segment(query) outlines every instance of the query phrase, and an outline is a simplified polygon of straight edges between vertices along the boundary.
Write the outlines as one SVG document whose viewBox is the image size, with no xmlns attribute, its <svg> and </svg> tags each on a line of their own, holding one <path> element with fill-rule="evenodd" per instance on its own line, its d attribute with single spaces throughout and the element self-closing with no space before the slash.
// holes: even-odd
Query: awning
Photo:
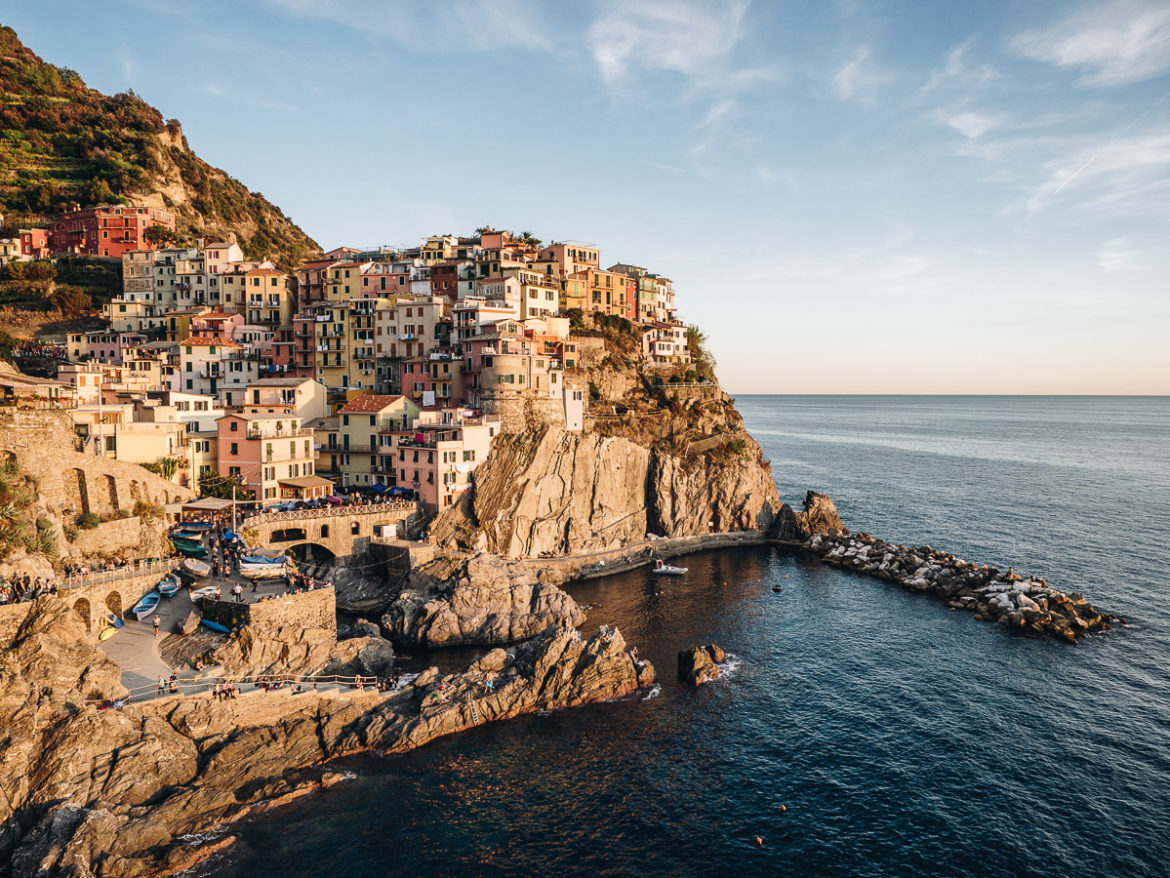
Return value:
<svg viewBox="0 0 1170 878">
<path fill-rule="evenodd" d="M 333 483 L 331 480 L 315 475 L 301 477 L 284 479 L 277 480 L 279 485 L 289 487 L 300 488 L 333 487 Z"/>
<path fill-rule="evenodd" d="M 216 512 L 229 509 L 233 506 L 233 501 L 226 499 L 208 497 L 184 503 L 182 507 L 183 511 L 203 511 Z"/>
</svg>

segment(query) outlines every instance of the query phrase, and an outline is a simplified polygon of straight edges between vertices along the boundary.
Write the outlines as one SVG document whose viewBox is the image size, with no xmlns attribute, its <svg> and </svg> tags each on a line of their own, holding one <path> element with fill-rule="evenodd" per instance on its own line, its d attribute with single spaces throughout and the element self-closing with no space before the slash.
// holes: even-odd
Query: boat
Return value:
<svg viewBox="0 0 1170 878">
<path fill-rule="evenodd" d="M 156 587 L 160 595 L 164 597 L 169 597 L 173 596 L 179 591 L 181 584 L 177 577 L 172 576 L 168 576 L 160 580 Z"/>
<path fill-rule="evenodd" d="M 653 573 L 657 575 L 683 575 L 687 573 L 689 568 L 683 567 L 677 567 L 665 564 L 660 558 L 656 563 L 653 569 Z"/>
<path fill-rule="evenodd" d="M 201 624 L 211 630 L 221 633 L 230 634 L 230 629 L 221 624 L 205 618 L 201 620 Z"/>
<path fill-rule="evenodd" d="M 255 565 L 251 566 L 241 566 L 239 575 L 250 580 L 257 579 L 274 578 L 283 577 L 288 573 L 287 568 L 283 565 Z"/>
<path fill-rule="evenodd" d="M 211 522 L 184 522 L 176 525 L 175 530 L 188 530 L 204 532 L 211 530 L 215 525 Z"/>
<path fill-rule="evenodd" d="M 261 559 L 240 557 L 239 562 L 241 570 L 248 569 L 262 569 L 266 568 L 283 569 L 287 566 L 287 562 L 282 559 Z"/>
<path fill-rule="evenodd" d="M 192 544 L 185 541 L 176 541 L 172 539 L 175 544 L 176 550 L 189 558 L 199 558 L 204 557 L 207 553 L 206 548 L 200 544 Z"/>
<path fill-rule="evenodd" d="M 193 601 L 205 597 L 215 597 L 217 593 L 221 593 L 220 587 L 217 585 L 212 585 L 193 590 L 190 592 L 190 596 Z"/>
<path fill-rule="evenodd" d="M 182 568 L 188 573 L 197 578 L 201 578 L 207 576 L 211 571 L 210 565 L 193 557 L 189 557 L 182 562 Z"/>
<path fill-rule="evenodd" d="M 266 560 L 283 559 L 287 557 L 283 549 L 272 548 L 255 548 L 253 549 L 248 549 L 246 555 L 240 559 L 248 558 L 260 560 Z"/>
<path fill-rule="evenodd" d="M 118 629 L 111 625 L 103 628 L 98 635 L 100 641 L 105 641 L 114 635 Z"/>
<path fill-rule="evenodd" d="M 160 600 L 160 595 L 156 592 L 152 591 L 144 596 L 133 608 L 131 611 L 140 621 L 153 613 L 157 607 Z"/>
<path fill-rule="evenodd" d="M 110 612 L 105 617 L 104 622 L 106 627 L 111 627 L 115 629 L 121 628 L 124 624 L 124 620 L 112 612 Z"/>
</svg>

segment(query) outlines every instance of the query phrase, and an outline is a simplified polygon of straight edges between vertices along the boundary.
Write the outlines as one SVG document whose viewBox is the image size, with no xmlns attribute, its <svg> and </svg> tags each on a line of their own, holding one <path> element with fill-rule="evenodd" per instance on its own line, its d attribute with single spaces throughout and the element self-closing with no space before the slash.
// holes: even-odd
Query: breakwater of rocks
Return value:
<svg viewBox="0 0 1170 878">
<path fill-rule="evenodd" d="M 911 590 L 930 594 L 945 601 L 949 609 L 973 611 L 976 619 L 995 622 L 1007 628 L 1051 636 L 1073 643 L 1081 636 L 1109 629 L 1112 623 L 1126 620 L 1097 609 L 1080 594 L 1059 592 L 1038 577 L 1027 578 L 1013 572 L 973 563 L 927 546 L 915 547 L 889 543 L 864 533 L 856 535 L 812 535 L 805 547 L 829 564 L 897 584 Z"/>
</svg>

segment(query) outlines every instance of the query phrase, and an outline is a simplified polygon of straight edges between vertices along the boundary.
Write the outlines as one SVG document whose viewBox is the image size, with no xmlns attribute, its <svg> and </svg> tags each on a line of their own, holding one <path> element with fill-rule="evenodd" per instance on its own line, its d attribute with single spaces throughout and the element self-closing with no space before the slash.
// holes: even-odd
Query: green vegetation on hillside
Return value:
<svg viewBox="0 0 1170 878">
<path fill-rule="evenodd" d="M 179 240 L 196 237 L 226 238 L 234 234 L 249 258 L 268 257 L 288 268 L 319 247 L 275 206 L 225 173 L 206 164 L 188 149 L 177 120 L 168 120 L 132 92 L 108 96 L 87 87 L 76 72 L 46 63 L 22 44 L 13 29 L 0 26 L 0 210 L 4 211 L 2 230 L 9 235 L 22 226 L 42 225 L 53 215 L 70 209 L 75 203 L 85 206 L 152 199 L 151 203 L 174 211 L 180 219 Z M 163 192 L 184 192 L 177 202 Z"/>
</svg>

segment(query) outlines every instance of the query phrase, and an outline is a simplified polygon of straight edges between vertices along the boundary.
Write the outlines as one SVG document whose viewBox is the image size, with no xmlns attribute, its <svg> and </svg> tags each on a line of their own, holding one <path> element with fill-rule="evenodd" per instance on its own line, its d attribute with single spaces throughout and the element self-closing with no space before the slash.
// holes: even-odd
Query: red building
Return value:
<svg viewBox="0 0 1170 878">
<path fill-rule="evenodd" d="M 35 260 L 46 259 L 51 255 L 49 232 L 45 229 L 21 229 L 20 233 L 22 257 Z"/>
<path fill-rule="evenodd" d="M 53 251 L 121 258 L 126 251 L 155 249 L 156 245 L 148 238 L 147 231 L 154 226 L 160 226 L 172 232 L 176 230 L 176 219 L 174 213 L 145 207 L 105 205 L 67 213 L 59 217 L 50 224 L 48 231 Z"/>
</svg>

